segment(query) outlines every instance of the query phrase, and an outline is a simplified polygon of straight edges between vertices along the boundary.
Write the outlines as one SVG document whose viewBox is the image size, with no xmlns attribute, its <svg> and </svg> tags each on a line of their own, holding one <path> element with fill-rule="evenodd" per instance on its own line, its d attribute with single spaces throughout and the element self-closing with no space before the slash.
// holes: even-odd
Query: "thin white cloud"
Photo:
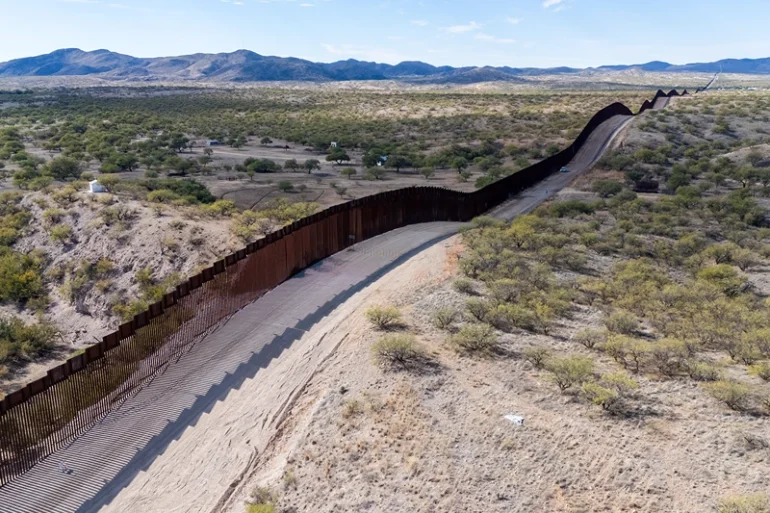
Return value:
<svg viewBox="0 0 770 513">
<path fill-rule="evenodd" d="M 300 4 L 300 7 L 315 7 L 315 4 L 309 3 L 304 3 Z"/>
<path fill-rule="evenodd" d="M 513 17 L 509 17 L 505 20 L 509 23 L 515 25 L 520 23 L 522 19 Z"/>
<path fill-rule="evenodd" d="M 429 25 L 429 22 L 424 20 L 412 20 L 409 22 L 413 25 L 420 26 L 425 26 Z"/>
<path fill-rule="evenodd" d="M 480 33 L 475 36 L 476 39 L 495 43 L 504 44 L 511 44 L 517 42 L 513 39 L 503 38 L 498 38 L 494 36 L 484 33 Z"/>
<path fill-rule="evenodd" d="M 548 8 L 562 3 L 566 0 L 544 0 L 543 5 L 543 7 Z"/>
<path fill-rule="evenodd" d="M 73 3 L 92 4 L 96 4 L 101 3 L 97 0 L 59 0 L 60 2 L 67 3 Z"/>
<path fill-rule="evenodd" d="M 465 25 L 459 25 L 444 27 L 441 29 L 450 33 L 465 33 L 473 31 L 480 29 L 482 25 L 481 25 L 474 21 L 472 21 Z M 546 0 L 549 1 L 554 1 L 552 0 Z"/>
</svg>

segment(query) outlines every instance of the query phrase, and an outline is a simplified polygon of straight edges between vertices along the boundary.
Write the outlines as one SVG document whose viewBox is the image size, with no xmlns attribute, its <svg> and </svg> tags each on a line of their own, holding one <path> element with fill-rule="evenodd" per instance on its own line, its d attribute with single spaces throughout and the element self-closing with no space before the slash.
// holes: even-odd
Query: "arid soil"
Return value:
<svg viewBox="0 0 770 513">
<path fill-rule="evenodd" d="M 381 289 L 359 305 L 338 328 L 348 335 L 325 367 L 313 377 L 269 449 L 260 455 L 255 472 L 224 510 L 239 513 L 246 502 L 269 491 L 277 498 L 276 511 L 316 512 L 349 511 L 413 511 L 694 512 L 711 511 L 721 496 L 766 491 L 770 469 L 770 451 L 753 442 L 767 439 L 769 420 L 730 412 L 693 383 L 642 377 L 639 395 L 645 415 L 628 419 L 610 417 L 568 394 L 561 394 L 547 376 L 522 358 L 522 351 L 534 345 L 547 346 L 556 353 L 589 354 L 582 346 L 569 340 L 579 329 L 599 323 L 600 313 L 586 306 L 547 336 L 522 332 L 503 336 L 503 350 L 492 359 L 461 357 L 446 345 L 447 334 L 431 326 L 431 314 L 441 307 L 462 305 L 466 299 L 450 287 L 461 247 L 459 236 L 410 261 L 377 283 Z M 430 356 L 430 362 L 417 372 L 384 370 L 373 363 L 371 345 L 383 335 L 372 328 L 363 315 L 369 305 L 394 304 L 405 313 L 405 328 L 415 334 Z M 503 417 L 512 414 L 524 417 L 524 425 L 516 425 Z M 599 359 L 600 367 L 611 368 L 611 358 Z"/>
<path fill-rule="evenodd" d="M 46 358 L 20 366 L 11 364 L 0 385 L 0 393 L 6 392 L 37 378 L 77 350 L 100 341 L 103 336 L 115 330 L 121 320 L 112 309 L 115 304 L 126 304 L 142 295 L 135 276 L 141 270 L 150 269 L 153 281 L 161 281 L 173 275 L 187 277 L 243 245 L 229 230 L 230 221 L 226 219 L 201 218 L 190 209 L 172 209 L 154 210 L 149 204 L 107 194 L 91 195 L 85 192 L 78 193 L 76 201 L 65 207 L 62 222 L 72 228 L 72 243 L 55 242 L 51 238 L 43 214 L 46 209 L 58 207 L 47 194 L 37 192 L 26 195 L 21 204 L 33 217 L 33 221 L 15 247 L 20 251 L 44 250 L 46 254 L 47 279 L 51 280 L 49 305 L 44 317 L 54 323 L 61 334 L 59 347 Z M 67 287 L 84 261 L 93 264 L 101 259 L 108 259 L 113 268 L 101 276 L 91 278 L 82 289 L 70 296 Z M 126 222 L 106 224 L 103 215 L 106 209 L 124 208 L 131 216 Z M 29 321 L 36 319 L 36 314 L 9 304 L 0 309 L 1 314 L 20 316 Z M 54 274 L 66 267 L 70 270 L 62 275 Z"/>
</svg>

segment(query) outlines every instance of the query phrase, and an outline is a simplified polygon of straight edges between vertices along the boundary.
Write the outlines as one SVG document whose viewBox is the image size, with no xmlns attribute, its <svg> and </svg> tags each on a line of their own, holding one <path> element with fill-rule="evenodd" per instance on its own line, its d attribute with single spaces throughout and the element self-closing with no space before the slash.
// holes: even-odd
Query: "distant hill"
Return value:
<svg viewBox="0 0 770 513">
<path fill-rule="evenodd" d="M 394 65 L 360 61 L 352 59 L 330 63 L 317 63 L 301 59 L 265 56 L 246 50 L 215 54 L 196 54 L 176 57 L 138 58 L 103 50 L 87 52 L 77 49 L 61 49 L 45 55 L 14 60 L 0 64 L 0 77 L 93 76 L 109 79 L 140 80 L 144 81 L 175 80 L 224 82 L 392 80 L 437 83 L 473 83 L 493 81 L 524 82 L 528 76 L 579 73 L 586 70 L 565 67 L 551 68 L 469 67 L 456 68 L 448 66 L 437 67 L 423 62 L 404 62 Z M 607 72 L 631 70 L 658 72 L 717 72 L 751 74 L 770 74 L 770 58 L 760 59 L 729 59 L 715 62 L 677 65 L 659 61 L 636 65 L 603 66 L 589 70 L 595 72 Z"/>
</svg>

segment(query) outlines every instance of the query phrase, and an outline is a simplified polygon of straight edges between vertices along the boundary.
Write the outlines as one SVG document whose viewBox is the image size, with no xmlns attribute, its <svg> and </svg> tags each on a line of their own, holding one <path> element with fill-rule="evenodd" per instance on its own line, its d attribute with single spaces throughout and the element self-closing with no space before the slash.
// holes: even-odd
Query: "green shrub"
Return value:
<svg viewBox="0 0 770 513">
<path fill-rule="evenodd" d="M 38 298 L 44 295 L 45 289 L 41 274 L 44 262 L 41 255 L 34 252 L 26 255 L 4 248 L 0 248 L 0 300 L 11 300 L 23 303 L 34 298 Z"/>
<path fill-rule="evenodd" d="M 401 313 L 397 308 L 390 306 L 376 306 L 367 310 L 365 314 L 371 323 L 377 328 L 381 330 L 392 328 L 401 321 L 402 317 Z"/>
<path fill-rule="evenodd" d="M 536 306 L 543 304 L 539 303 L 533 307 L 529 305 L 523 306 L 519 304 L 500 304 L 493 308 L 483 301 L 478 305 L 469 301 L 468 306 L 469 311 L 476 317 L 476 313 L 485 313 L 485 308 L 487 309 L 482 320 L 484 320 L 501 331 L 509 331 L 513 327 L 525 330 L 532 331 L 547 326 L 547 322 L 542 322 L 537 313 L 548 313 L 541 308 L 537 310 Z"/>
<path fill-rule="evenodd" d="M 758 364 L 754 365 L 750 368 L 750 372 L 755 375 L 766 381 L 770 381 L 770 362 L 765 361 Z"/>
<path fill-rule="evenodd" d="M 570 200 L 562 202 L 556 202 L 549 208 L 552 215 L 559 218 L 566 217 L 573 217 L 582 214 L 593 214 L 595 210 L 594 206 L 586 202 L 578 200 Z"/>
<path fill-rule="evenodd" d="M 129 223 L 136 218 L 137 212 L 124 205 L 115 205 L 117 206 L 104 208 L 100 214 L 102 219 L 107 226 L 119 225 L 120 226 L 128 226 Z"/>
<path fill-rule="evenodd" d="M 536 347 L 531 347 L 524 350 L 525 357 L 535 368 L 542 369 L 545 365 L 551 353 L 547 348 L 539 346 L 534 346 Z"/>
<path fill-rule="evenodd" d="M 52 209 L 46 209 L 42 215 L 44 223 L 48 226 L 52 226 L 60 223 L 66 214 L 65 210 L 59 209 L 54 208 Z"/>
<path fill-rule="evenodd" d="M 73 230 L 71 226 L 64 224 L 58 224 L 49 229 L 49 235 L 52 241 L 65 244 L 71 242 L 73 237 Z"/>
<path fill-rule="evenodd" d="M 433 316 L 433 321 L 434 325 L 440 329 L 449 329 L 459 315 L 456 309 L 449 307 L 446 308 L 442 308 L 436 311 Z"/>
<path fill-rule="evenodd" d="M 545 368 L 553 374 L 553 378 L 560 390 L 564 391 L 575 385 L 581 385 L 591 379 L 593 374 L 594 364 L 593 359 L 578 356 L 559 358 L 550 359 Z"/>
<path fill-rule="evenodd" d="M 754 494 L 756 495 L 729 497 L 721 500 L 718 507 L 718 513 L 770 513 L 770 498 L 764 494 Z"/>
<path fill-rule="evenodd" d="M 602 375 L 600 380 L 602 384 L 616 391 L 621 396 L 626 396 L 639 388 L 639 383 L 628 375 L 622 372 L 621 372 Z"/>
<path fill-rule="evenodd" d="M 722 372 L 720 368 L 714 365 L 700 361 L 695 360 L 691 361 L 686 361 L 684 365 L 687 372 L 692 380 L 705 382 L 718 381 L 722 379 Z"/>
<path fill-rule="evenodd" d="M 674 376 L 684 367 L 684 363 L 688 353 L 687 349 L 683 341 L 674 339 L 664 339 L 651 344 L 650 355 L 650 360 L 661 375 L 668 376 Z"/>
<path fill-rule="evenodd" d="M 639 321 L 636 316 L 629 312 L 625 311 L 615 311 L 605 321 L 605 325 L 610 332 L 627 335 L 632 334 L 639 328 Z"/>
<path fill-rule="evenodd" d="M 4 227 L 0 227 L 0 246 L 9 246 L 13 244 L 17 241 L 20 236 L 19 231 L 13 228 Z"/>
<path fill-rule="evenodd" d="M 614 390 L 593 382 L 585 382 L 580 389 L 583 396 L 594 404 L 602 407 L 605 411 L 614 412 L 617 408 L 620 398 L 619 394 Z"/>
<path fill-rule="evenodd" d="M 746 278 L 740 274 L 738 270 L 727 264 L 720 264 L 708 267 L 698 272 L 697 278 L 713 285 L 717 287 L 726 294 L 730 295 L 734 295 L 740 292 L 745 286 L 747 282 Z"/>
<path fill-rule="evenodd" d="M 606 198 L 617 195 L 619 193 L 623 190 L 623 185 L 615 181 L 609 180 L 600 180 L 593 183 L 592 187 L 592 191 L 597 194 L 603 198 Z"/>
<path fill-rule="evenodd" d="M 54 326 L 48 323 L 28 324 L 16 317 L 2 317 L 0 321 L 0 364 L 19 359 L 19 358 L 32 359 L 44 354 L 53 349 L 58 332 Z"/>
<path fill-rule="evenodd" d="M 382 338 L 372 346 L 372 351 L 377 362 L 382 365 L 392 366 L 397 365 L 405 368 L 408 367 L 425 354 L 417 344 L 413 335 L 407 334 L 392 334 Z"/>
<path fill-rule="evenodd" d="M 162 180 L 152 179 L 140 181 L 140 184 L 147 188 L 147 190 L 153 191 L 158 190 L 168 190 L 174 193 L 179 197 L 191 198 L 194 202 L 207 203 L 212 203 L 216 201 L 216 197 L 212 195 L 205 185 L 195 180 L 186 179 L 182 180 L 174 179 L 164 179 Z"/>
<path fill-rule="evenodd" d="M 275 503 L 278 499 L 277 495 L 272 491 L 265 487 L 256 487 L 251 494 L 251 500 L 246 503 L 247 513 L 276 513 Z"/>
<path fill-rule="evenodd" d="M 234 220 L 231 226 L 231 232 L 245 242 L 250 242 L 256 239 L 258 235 L 263 235 L 267 233 L 271 230 L 272 225 L 271 221 L 261 214 L 247 209 L 240 214 L 235 216 Z"/>
<path fill-rule="evenodd" d="M 469 279 L 465 278 L 460 278 L 455 280 L 453 284 L 453 288 L 457 291 L 464 294 L 474 294 L 475 292 L 474 286 L 473 282 Z"/>
<path fill-rule="evenodd" d="M 217 217 L 229 217 L 237 212 L 237 207 L 233 201 L 229 200 L 218 200 L 216 202 L 202 206 L 201 211 L 206 215 Z"/>
<path fill-rule="evenodd" d="M 575 335 L 574 340 L 588 349 L 592 349 L 598 344 L 605 342 L 607 337 L 606 333 L 604 331 L 592 329 L 583 329 Z"/>
<path fill-rule="evenodd" d="M 491 309 L 491 306 L 488 301 L 476 298 L 471 298 L 466 303 L 466 308 L 473 317 L 480 322 L 484 322 Z"/>
<path fill-rule="evenodd" d="M 487 353 L 493 350 L 497 347 L 498 341 L 493 329 L 491 326 L 483 324 L 470 324 L 462 326 L 457 334 L 453 335 L 450 339 L 451 344 L 457 349 L 464 352 L 473 353 Z"/>
<path fill-rule="evenodd" d="M 732 381 L 723 380 L 704 385 L 706 389 L 713 397 L 722 402 L 732 409 L 738 411 L 743 411 L 747 409 L 750 397 L 750 390 L 748 386 L 744 384 Z"/>
<path fill-rule="evenodd" d="M 170 190 L 164 189 L 160 189 L 148 193 L 147 200 L 154 203 L 160 203 L 169 204 L 176 200 L 181 199 L 181 196 Z"/>
</svg>

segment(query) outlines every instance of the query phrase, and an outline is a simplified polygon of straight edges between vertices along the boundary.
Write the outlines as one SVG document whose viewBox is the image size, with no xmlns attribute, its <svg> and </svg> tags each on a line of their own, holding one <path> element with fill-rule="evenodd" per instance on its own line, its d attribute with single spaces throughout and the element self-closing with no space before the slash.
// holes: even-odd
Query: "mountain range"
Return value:
<svg viewBox="0 0 770 513">
<path fill-rule="evenodd" d="M 166 80 L 228 82 L 284 81 L 400 80 L 414 82 L 447 83 L 472 83 L 492 81 L 525 81 L 527 77 L 540 75 L 571 74 L 586 72 L 614 72 L 632 70 L 651 72 L 686 72 L 760 74 L 770 74 L 770 58 L 756 59 L 727 59 L 714 62 L 679 65 L 658 61 L 635 65 L 619 65 L 582 69 L 565 67 L 553 68 L 471 67 L 434 66 L 423 62 L 404 62 L 394 65 L 360 61 L 352 59 L 330 63 L 319 63 L 296 58 L 265 56 L 246 50 L 239 50 L 231 53 L 197 54 L 176 57 L 138 58 L 105 50 L 85 51 L 78 49 L 61 49 L 44 55 L 13 60 L 0 64 L 0 77 L 96 76 L 104 79 L 155 81 Z"/>
</svg>

